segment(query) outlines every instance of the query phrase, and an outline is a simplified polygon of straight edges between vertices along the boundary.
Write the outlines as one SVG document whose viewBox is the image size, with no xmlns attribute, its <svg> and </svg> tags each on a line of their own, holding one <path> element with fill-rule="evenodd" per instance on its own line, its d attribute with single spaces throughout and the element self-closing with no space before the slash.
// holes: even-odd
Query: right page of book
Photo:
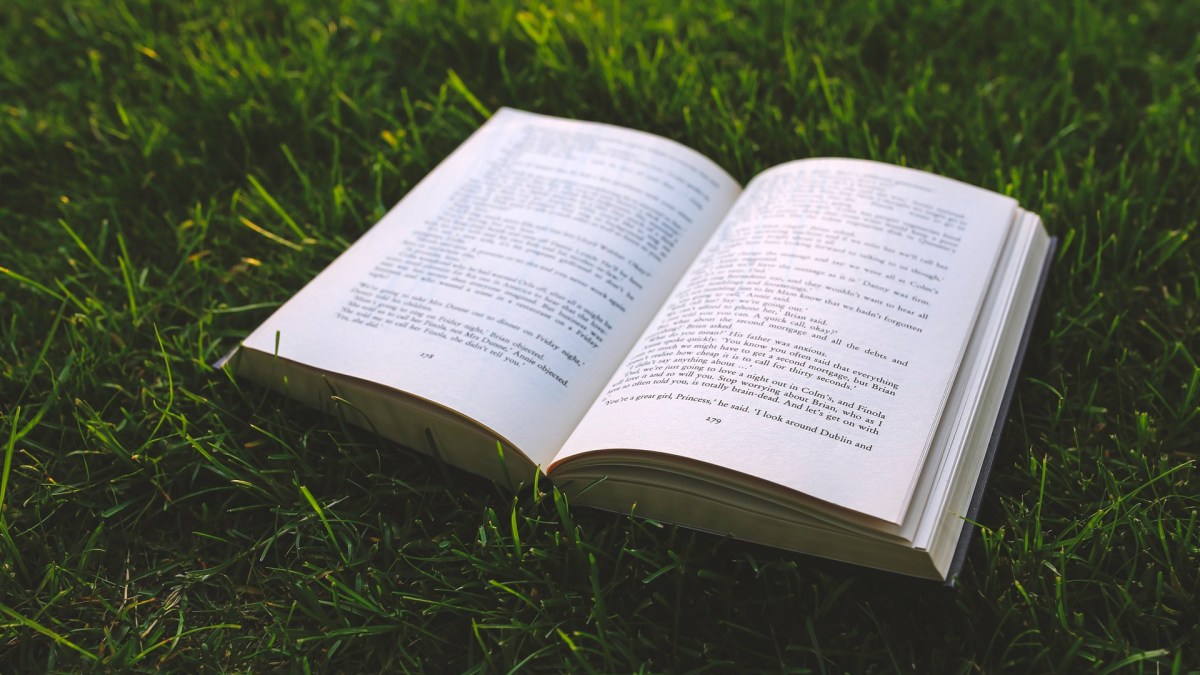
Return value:
<svg viewBox="0 0 1200 675">
<path fill-rule="evenodd" d="M 1009 197 L 924 172 L 862 160 L 820 159 L 791 162 L 760 174 L 749 186 L 558 456 L 555 465 L 577 455 L 608 449 L 645 450 L 698 460 L 763 479 L 881 520 L 897 523 L 903 518 L 1017 206 Z"/>
</svg>

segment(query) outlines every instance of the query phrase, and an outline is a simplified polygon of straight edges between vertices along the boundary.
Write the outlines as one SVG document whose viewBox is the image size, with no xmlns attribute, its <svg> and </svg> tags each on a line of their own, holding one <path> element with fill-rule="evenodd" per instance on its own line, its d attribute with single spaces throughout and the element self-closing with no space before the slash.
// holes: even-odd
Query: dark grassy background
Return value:
<svg viewBox="0 0 1200 675">
<path fill-rule="evenodd" d="M 368 2 L 20 2 L 0 6 L 0 602 L 0 670 L 162 669 L 283 670 L 569 670 L 1016 671 L 1193 671 L 1200 668 L 1200 504 L 1195 463 L 1200 452 L 1200 262 L 1195 238 L 1200 201 L 1200 2 L 1023 3 L 783 2 L 582 3 Z M 1061 242 L 966 573 L 955 592 L 620 516 L 564 507 L 547 483 L 511 493 L 233 380 L 208 366 L 328 262 L 501 105 L 619 124 L 663 134 L 704 152 L 742 180 L 775 163 L 805 156 L 861 156 L 927 169 L 1012 195 L 1042 216 Z"/>
</svg>

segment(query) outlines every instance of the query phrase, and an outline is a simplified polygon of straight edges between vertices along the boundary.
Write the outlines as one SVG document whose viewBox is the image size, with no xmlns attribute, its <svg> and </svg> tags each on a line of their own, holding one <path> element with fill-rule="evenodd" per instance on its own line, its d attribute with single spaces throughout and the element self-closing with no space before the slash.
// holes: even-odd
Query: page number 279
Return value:
<svg viewBox="0 0 1200 675">
<path fill-rule="evenodd" d="M 713 424 L 720 424 L 722 420 L 718 418 L 710 416 L 706 418 L 706 422 Z"/>
</svg>

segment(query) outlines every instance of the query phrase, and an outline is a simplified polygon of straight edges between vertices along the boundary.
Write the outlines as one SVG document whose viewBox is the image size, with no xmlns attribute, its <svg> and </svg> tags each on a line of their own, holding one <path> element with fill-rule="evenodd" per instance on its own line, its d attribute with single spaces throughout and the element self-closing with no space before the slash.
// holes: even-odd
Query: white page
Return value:
<svg viewBox="0 0 1200 675">
<path fill-rule="evenodd" d="M 879 163 L 837 159 L 796 161 L 757 176 L 554 463 L 575 455 L 604 448 L 652 450 L 692 458 L 758 477 L 891 523 L 902 519 L 1017 204 L 1009 198 L 942 177 Z"/>
<path fill-rule="evenodd" d="M 501 109 L 366 234 L 246 339 L 243 347 L 271 353 L 287 358 L 323 370 L 368 380 L 433 401 L 489 427 L 544 466 L 561 445 L 739 193 L 737 183 L 712 162 L 675 142 L 640 132 Z"/>
</svg>

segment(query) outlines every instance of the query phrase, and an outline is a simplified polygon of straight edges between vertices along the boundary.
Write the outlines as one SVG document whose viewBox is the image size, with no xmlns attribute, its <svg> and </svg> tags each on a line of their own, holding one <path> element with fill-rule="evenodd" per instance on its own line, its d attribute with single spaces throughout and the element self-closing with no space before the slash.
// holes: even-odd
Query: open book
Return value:
<svg viewBox="0 0 1200 675">
<path fill-rule="evenodd" d="M 798 551 L 921 577 L 947 579 L 996 429 L 1053 243 L 1038 218 L 1008 197 L 920 171 L 860 160 L 808 158 L 760 173 L 744 189 L 716 164 L 682 145 L 645 132 L 502 109 L 447 158 L 377 224 L 242 342 L 235 372 L 470 471 L 506 482 L 527 482 L 541 469 L 576 503 L 627 512 Z"/>
</svg>

